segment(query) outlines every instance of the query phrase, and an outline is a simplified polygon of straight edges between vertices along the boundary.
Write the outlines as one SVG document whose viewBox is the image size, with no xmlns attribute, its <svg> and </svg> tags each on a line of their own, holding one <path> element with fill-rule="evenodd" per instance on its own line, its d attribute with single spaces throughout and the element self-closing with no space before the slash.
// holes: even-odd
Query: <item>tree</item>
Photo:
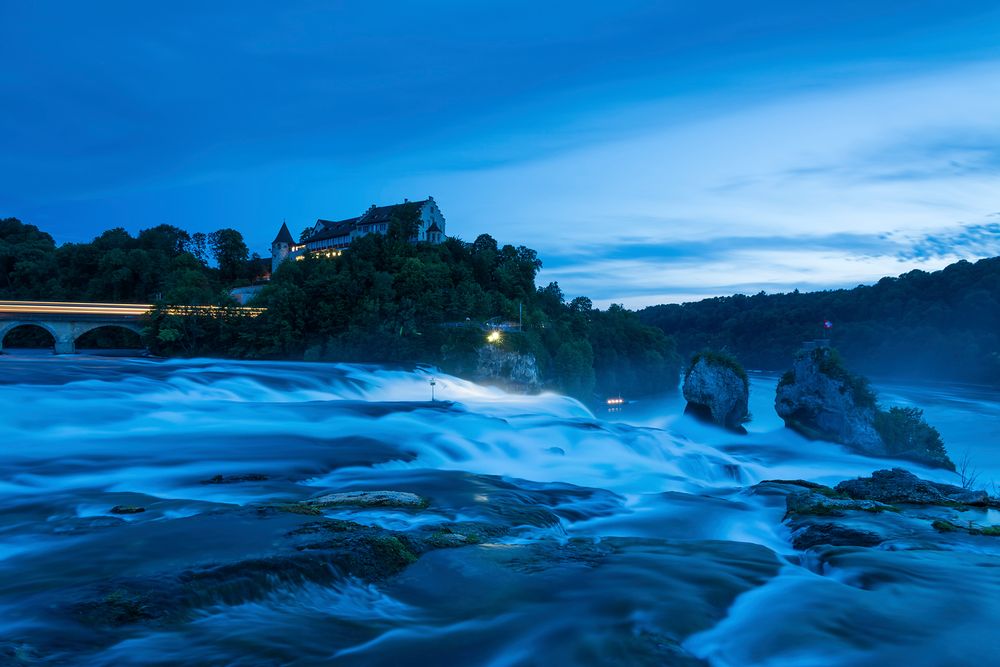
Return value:
<svg viewBox="0 0 1000 667">
<path fill-rule="evenodd" d="M 191 237 L 191 242 L 188 249 L 191 254 L 203 264 L 207 264 L 208 255 L 207 252 L 207 235 L 201 232 L 195 232 Z"/>
<path fill-rule="evenodd" d="M 225 228 L 211 233 L 208 237 L 208 241 L 212 256 L 216 261 L 222 280 L 229 282 L 236 280 L 244 275 L 249 255 L 249 251 L 240 232 L 230 228 Z"/>
</svg>

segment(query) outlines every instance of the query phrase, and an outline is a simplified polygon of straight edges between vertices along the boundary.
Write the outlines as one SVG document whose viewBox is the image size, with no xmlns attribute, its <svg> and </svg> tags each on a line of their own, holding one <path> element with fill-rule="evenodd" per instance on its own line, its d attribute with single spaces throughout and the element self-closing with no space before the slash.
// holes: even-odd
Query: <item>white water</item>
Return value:
<svg viewBox="0 0 1000 667">
<path fill-rule="evenodd" d="M 796 563 L 779 499 L 750 495 L 746 488 L 764 479 L 806 479 L 829 484 L 898 464 L 926 478 L 955 483 L 954 473 L 852 454 L 834 444 L 808 441 L 784 429 L 772 409 L 774 377 L 753 378 L 749 435 L 732 435 L 683 417 L 679 397 L 639 403 L 614 422 L 595 416 L 577 401 L 557 395 L 520 396 L 419 369 L 414 371 L 347 365 L 29 357 L 0 358 L 0 505 L 6 520 L 0 530 L 0 575 L 13 584 L 0 588 L 0 640 L 43 661 L 144 664 L 154 660 L 235 661 L 247 651 L 308 665 L 322 655 L 360 664 L 388 664 L 415 651 L 468 664 L 523 664 L 542 659 L 602 664 L 614 658 L 639 663 L 650 637 L 662 636 L 716 665 L 866 664 L 891 655 L 914 664 L 944 664 L 942 642 L 897 645 L 895 633 L 915 632 L 932 606 L 957 604 L 971 588 L 930 595 L 920 581 L 942 565 L 927 556 L 894 591 L 878 590 L 882 604 L 900 608 L 888 615 L 865 603 L 868 591 Z M 214 607 L 181 628 L 141 628 L 114 642 L 55 649 L 44 644 L 65 629 L 40 610 L 97 578 L 123 571 L 156 572 L 201 558 L 224 561 L 256 548 L 249 537 L 192 528 L 196 519 L 222 509 L 356 489 L 393 489 L 417 492 L 433 501 L 427 511 L 343 510 L 336 517 L 403 531 L 443 522 L 491 520 L 540 505 L 560 518 L 556 526 L 529 526 L 494 544 L 428 554 L 387 587 L 347 582 L 331 589 L 312 585 L 278 592 L 263 600 Z M 987 478 L 1000 479 L 1000 461 L 993 433 L 1000 407 L 996 395 L 955 387 L 885 387 L 883 399 L 917 404 L 940 429 L 951 452 L 969 452 Z M 515 574 L 510 555 L 552 540 L 564 545 L 570 538 L 666 540 L 667 547 L 629 542 L 584 580 L 573 564 L 555 566 L 543 577 Z M 999 594 L 995 574 L 963 559 L 977 548 L 962 544 L 954 574 Z M 110 506 L 140 504 L 148 511 L 122 517 L 124 528 L 96 530 L 88 521 L 108 521 Z M 176 535 L 166 553 L 125 537 L 129 529 Z M 871 616 L 868 624 L 843 621 L 849 632 L 824 627 L 829 618 L 859 607 Z M 900 568 L 903 556 L 873 549 L 883 560 L 845 568 Z M 242 475 L 263 474 L 267 480 L 235 484 L 204 484 L 215 475 Z M 364 628 L 329 641 L 300 633 L 341 631 L 345 617 Z M 694 612 L 702 601 L 717 595 L 729 600 L 714 611 Z M 429 377 L 436 377 L 436 405 L 430 403 Z M 997 619 L 996 607 L 981 610 L 981 619 Z M 468 586 L 440 596 L 464 577 Z M 756 575 L 764 562 L 774 573 Z M 691 628 L 677 620 L 691 613 Z M 831 604 L 826 618 L 814 610 Z"/>
</svg>

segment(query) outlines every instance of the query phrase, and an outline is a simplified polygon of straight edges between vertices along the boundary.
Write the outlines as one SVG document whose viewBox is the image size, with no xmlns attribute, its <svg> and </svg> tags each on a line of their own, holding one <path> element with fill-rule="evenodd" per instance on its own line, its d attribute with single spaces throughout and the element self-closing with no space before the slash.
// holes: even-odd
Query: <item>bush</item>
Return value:
<svg viewBox="0 0 1000 667">
<path fill-rule="evenodd" d="M 947 463 L 947 467 L 954 470 L 954 465 L 949 459 L 939 432 L 923 420 L 923 410 L 913 407 L 893 407 L 886 411 L 880 410 L 876 412 L 874 426 L 886 445 L 890 455 L 904 456 L 914 453 L 926 453 Z"/>
</svg>

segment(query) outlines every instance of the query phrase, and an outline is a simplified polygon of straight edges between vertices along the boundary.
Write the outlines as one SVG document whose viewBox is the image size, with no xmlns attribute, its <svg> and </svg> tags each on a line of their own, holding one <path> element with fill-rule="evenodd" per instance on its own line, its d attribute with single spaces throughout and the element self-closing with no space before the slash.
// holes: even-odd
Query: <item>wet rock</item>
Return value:
<svg viewBox="0 0 1000 667">
<path fill-rule="evenodd" d="M 206 480 L 201 481 L 202 484 L 231 484 L 249 482 L 267 481 L 270 478 L 266 475 L 250 473 L 252 474 L 228 475 L 224 475 L 218 474 Z"/>
<path fill-rule="evenodd" d="M 970 520 L 965 526 L 948 520 L 943 520 L 939 519 L 932 522 L 932 526 L 936 531 L 940 533 L 963 532 L 972 535 L 994 537 L 1000 537 L 1000 525 L 979 526 Z"/>
<path fill-rule="evenodd" d="M 912 473 L 902 468 L 895 469 L 875 471 L 871 477 L 845 481 L 836 485 L 836 491 L 853 499 L 877 501 L 883 503 L 923 504 L 928 505 L 956 505 L 987 506 L 991 501 L 986 491 L 971 491 L 957 486 L 922 480 Z"/>
<path fill-rule="evenodd" d="M 829 348 L 819 348 L 798 354 L 791 370 L 784 375 L 778 385 L 775 401 L 776 412 L 785 422 L 786 426 L 810 438 L 827 440 L 840 443 L 867 455 L 883 456 L 889 452 L 874 425 L 876 411 L 875 398 L 862 378 L 852 375 L 844 369 L 834 351 Z"/>
<path fill-rule="evenodd" d="M 723 354 L 706 352 L 696 356 L 685 377 L 683 388 L 683 395 L 687 402 L 685 412 L 717 425 L 739 432 L 746 432 L 742 425 L 749 419 L 748 401 L 749 391 L 749 382 L 744 370 L 735 359 Z"/>
<path fill-rule="evenodd" d="M 531 392 L 538 391 L 541 387 L 542 383 L 535 356 L 529 353 L 520 353 L 504 350 L 496 345 L 484 345 L 478 349 L 476 367 L 474 373 L 474 379 L 496 384 L 511 389 Z"/>
<path fill-rule="evenodd" d="M 862 511 L 875 513 L 888 511 L 897 512 L 898 508 L 894 506 L 871 500 L 859 500 L 836 494 L 832 494 L 815 491 L 802 491 L 789 494 L 786 498 L 786 505 L 787 513 L 794 515 L 843 516 L 846 511 Z"/>
<path fill-rule="evenodd" d="M 816 523 L 797 530 L 793 537 L 793 545 L 795 549 L 802 550 L 821 545 L 840 546 L 862 546 L 866 547 L 875 546 L 884 541 L 882 537 L 875 532 L 851 528 L 832 523 Z"/>
<path fill-rule="evenodd" d="M 413 493 L 397 491 L 380 490 L 378 491 L 356 491 L 328 494 L 306 501 L 306 505 L 317 508 L 344 507 L 378 507 L 416 509 L 422 509 L 427 507 L 429 503 L 427 499 Z"/>
<path fill-rule="evenodd" d="M 262 556 L 223 562 L 208 562 L 179 571 L 120 578 L 68 597 L 78 599 L 66 607 L 72 616 L 87 625 L 105 628 L 115 628 L 144 623 L 167 624 L 186 620 L 194 609 L 220 604 L 238 604 L 261 597 L 280 587 L 310 582 L 324 585 L 349 576 L 368 582 L 380 581 L 397 574 L 416 561 L 421 554 L 438 548 L 463 546 L 476 542 L 459 529 L 454 532 L 464 538 L 431 539 L 431 534 L 412 536 L 406 533 L 340 520 L 321 520 L 303 523 L 289 531 Z M 274 512 L 259 514 L 262 521 L 286 521 L 290 518 Z M 238 511 L 218 514 L 235 518 L 243 514 Z M 448 534 L 449 528 L 441 527 L 439 533 Z"/>
<path fill-rule="evenodd" d="M 109 511 L 113 514 L 117 514 L 122 515 L 142 513 L 146 511 L 145 507 L 129 505 L 116 505 Z"/>
<path fill-rule="evenodd" d="M 155 604 L 147 593 L 126 587 L 117 587 L 93 600 L 76 605 L 74 612 L 85 624 L 104 627 L 118 627 L 153 620 L 163 615 L 163 610 Z"/>
</svg>

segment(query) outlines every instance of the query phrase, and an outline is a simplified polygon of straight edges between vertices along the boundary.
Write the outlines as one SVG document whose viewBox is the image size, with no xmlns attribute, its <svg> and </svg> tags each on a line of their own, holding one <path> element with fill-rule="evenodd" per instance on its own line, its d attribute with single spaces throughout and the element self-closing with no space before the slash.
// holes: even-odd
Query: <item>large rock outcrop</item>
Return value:
<svg viewBox="0 0 1000 667">
<path fill-rule="evenodd" d="M 683 394 L 687 404 L 685 411 L 707 421 L 735 431 L 746 432 L 742 425 L 749 417 L 748 403 L 749 391 L 749 381 L 743 368 L 733 359 L 725 355 L 708 353 L 702 353 L 695 357 L 683 383 Z"/>
<path fill-rule="evenodd" d="M 819 347 L 800 353 L 796 358 L 792 369 L 781 378 L 777 388 L 775 409 L 787 426 L 811 438 L 841 443 L 865 455 L 908 459 L 932 466 L 954 470 L 955 466 L 948 456 L 938 432 L 923 420 L 921 410 L 910 407 L 893 407 L 887 411 L 878 408 L 876 395 L 869 387 L 867 380 L 846 370 L 836 352 L 828 347 Z"/>
<path fill-rule="evenodd" d="M 507 351 L 493 345 L 485 345 L 479 348 L 477 356 L 477 363 L 474 375 L 475 380 L 499 385 L 509 390 L 531 392 L 538 391 L 541 387 L 541 381 L 536 360 L 533 354 Z"/>
<path fill-rule="evenodd" d="M 799 354 L 795 359 L 792 370 L 784 375 L 778 385 L 775 401 L 776 412 L 785 422 L 786 426 L 811 438 L 838 442 L 867 455 L 882 456 L 889 454 L 885 444 L 874 426 L 876 407 L 874 396 L 860 380 L 844 371 L 831 348 L 818 348 Z"/>
</svg>

